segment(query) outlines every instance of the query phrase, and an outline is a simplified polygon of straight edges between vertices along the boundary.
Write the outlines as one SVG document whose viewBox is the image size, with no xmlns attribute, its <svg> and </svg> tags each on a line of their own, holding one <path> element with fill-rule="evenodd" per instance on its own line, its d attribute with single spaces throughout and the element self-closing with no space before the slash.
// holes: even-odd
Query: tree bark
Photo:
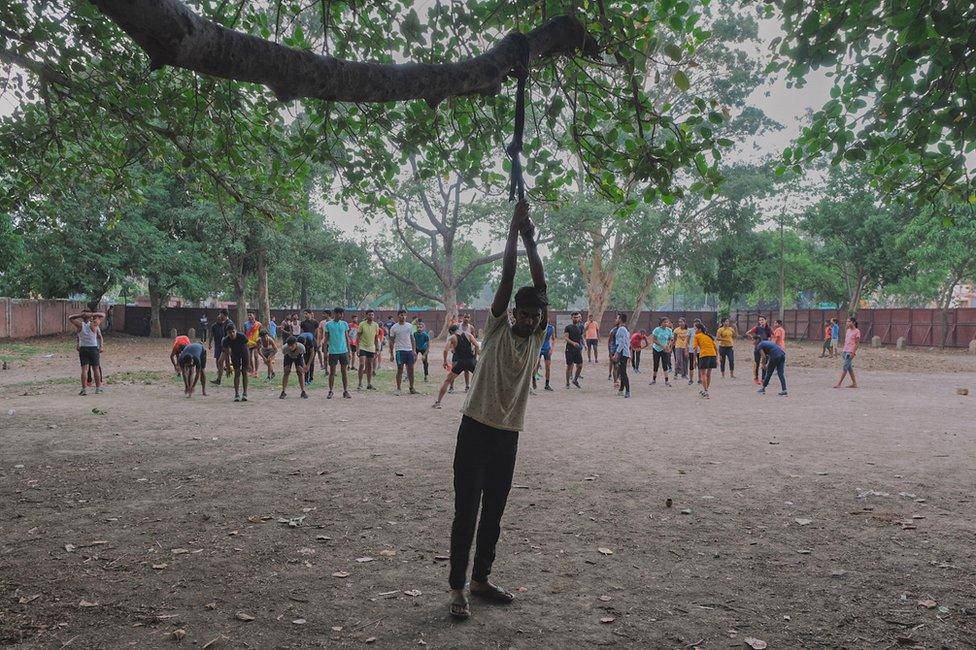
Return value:
<svg viewBox="0 0 976 650">
<path fill-rule="evenodd" d="M 246 291 L 246 276 L 244 269 L 243 257 L 232 264 L 233 288 L 234 297 L 236 305 L 236 314 L 235 316 L 237 328 L 242 328 L 247 316 Z"/>
<path fill-rule="evenodd" d="M 437 336 L 438 340 L 446 340 L 448 333 L 448 328 L 452 319 L 457 317 L 458 313 L 457 294 L 457 287 L 453 286 L 445 286 L 442 302 L 445 310 L 445 319 L 440 332 Z"/>
<path fill-rule="evenodd" d="M 647 274 L 643 279 L 637 296 L 635 302 L 630 320 L 631 327 L 639 330 L 638 325 L 639 319 L 643 312 L 644 304 L 652 287 L 654 286 L 654 281 L 656 277 L 657 269 L 655 268 L 652 272 Z"/>
<path fill-rule="evenodd" d="M 266 252 L 262 250 L 257 252 L 256 257 L 257 281 L 258 319 L 266 328 L 270 322 L 270 303 L 268 291 L 268 269 Z"/>
<path fill-rule="evenodd" d="M 163 302 L 168 298 L 156 280 L 149 278 L 148 283 L 148 287 L 150 302 L 150 338 L 162 338 L 161 319 L 161 310 Z"/>
<path fill-rule="evenodd" d="M 266 85 L 283 101 L 304 97 L 347 102 L 380 102 L 424 99 L 433 107 L 447 97 L 476 93 L 492 95 L 498 93 L 505 78 L 523 63 L 523 37 L 517 33 L 509 34 L 482 55 L 457 63 L 431 64 L 387 64 L 347 61 L 285 46 L 224 27 L 195 13 L 179 0 L 92 0 L 94 5 L 133 38 L 148 55 L 153 70 L 168 65 L 223 78 Z M 561 16 L 550 20 L 525 35 L 530 62 L 539 62 L 560 55 L 571 55 L 581 52 L 595 59 L 600 49 L 576 18 Z"/>
</svg>

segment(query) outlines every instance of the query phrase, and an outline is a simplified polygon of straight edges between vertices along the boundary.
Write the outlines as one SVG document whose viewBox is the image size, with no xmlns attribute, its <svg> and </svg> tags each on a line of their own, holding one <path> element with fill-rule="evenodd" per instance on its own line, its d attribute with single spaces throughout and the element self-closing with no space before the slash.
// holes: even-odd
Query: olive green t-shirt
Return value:
<svg viewBox="0 0 976 650">
<path fill-rule="evenodd" d="M 513 334 L 507 312 L 498 317 L 490 313 L 483 334 L 482 347 L 470 390 L 462 410 L 463 414 L 483 424 L 500 429 L 518 431 L 523 428 L 523 422 L 531 379 L 545 333 L 545 327 L 524 338 Z"/>
</svg>

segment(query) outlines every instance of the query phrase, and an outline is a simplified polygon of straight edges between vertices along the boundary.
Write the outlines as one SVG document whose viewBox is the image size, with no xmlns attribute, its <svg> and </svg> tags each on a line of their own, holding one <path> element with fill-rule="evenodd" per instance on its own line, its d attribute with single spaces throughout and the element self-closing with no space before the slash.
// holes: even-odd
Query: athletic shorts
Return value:
<svg viewBox="0 0 976 650">
<path fill-rule="evenodd" d="M 286 354 L 283 357 L 284 368 L 289 368 L 294 365 L 299 367 L 303 365 L 305 360 L 304 355 L 296 357 Z"/>
<path fill-rule="evenodd" d="M 231 364 L 235 370 L 243 372 L 250 369 L 249 362 L 249 355 L 245 353 L 246 354 L 239 355 L 232 353 L 230 357 Z"/>
<path fill-rule="evenodd" d="M 475 372 L 476 360 L 472 358 L 455 360 L 452 363 L 451 373 L 458 375 L 462 374 L 464 372 Z"/>
<path fill-rule="evenodd" d="M 546 349 L 542 349 L 540 352 L 540 357 L 545 359 L 546 361 L 551 360 L 552 350 L 551 346 L 550 348 Z"/>
<path fill-rule="evenodd" d="M 567 345 L 565 349 L 565 359 L 567 364 L 576 364 L 580 365 L 583 363 L 582 350 L 583 349 Z"/>
<path fill-rule="evenodd" d="M 358 357 L 361 358 L 372 358 L 375 356 L 375 352 L 369 351 L 359 350 L 358 353 Z"/>
<path fill-rule="evenodd" d="M 189 363 L 190 367 L 197 366 L 202 370 L 206 370 L 207 353 L 205 349 L 201 354 L 201 358 L 198 360 L 191 357 L 193 362 Z"/>
<path fill-rule="evenodd" d="M 330 367 L 338 365 L 344 367 L 348 366 L 349 360 L 349 353 L 342 353 L 334 354 L 330 353 L 328 356 L 328 363 Z"/>
<path fill-rule="evenodd" d="M 852 370 L 854 357 L 848 352 L 842 352 L 842 370 L 846 372 L 851 372 Z"/>
<path fill-rule="evenodd" d="M 355 357 L 358 349 L 358 345 L 350 345 L 349 348 L 349 353 L 350 357 Z"/>
<path fill-rule="evenodd" d="M 717 367 L 717 358 L 714 356 L 706 356 L 702 357 L 699 357 L 698 364 L 698 369 L 703 370 L 713 369 Z"/>
<path fill-rule="evenodd" d="M 100 352 L 98 346 L 83 346 L 78 348 L 80 364 L 83 366 L 87 365 L 89 366 L 96 367 L 100 365 Z"/>
<path fill-rule="evenodd" d="M 836 349 L 839 345 L 839 339 L 831 339 L 830 344 L 831 349 Z"/>
<path fill-rule="evenodd" d="M 418 348 L 417 352 L 418 356 L 423 356 L 427 355 L 428 351 L 428 349 L 427 348 L 423 349 Z"/>
<path fill-rule="evenodd" d="M 222 355 L 222 347 L 215 342 L 214 348 L 213 349 L 214 359 L 219 360 Z"/>
<path fill-rule="evenodd" d="M 262 350 L 260 353 L 262 357 L 263 358 L 267 360 L 267 359 L 271 359 L 275 357 L 278 351 L 274 350 L 270 350 L 266 352 Z"/>
<path fill-rule="evenodd" d="M 416 360 L 416 356 L 413 351 L 405 350 L 395 351 L 395 357 L 397 365 L 413 365 Z"/>
<path fill-rule="evenodd" d="M 585 341 L 587 348 L 597 349 L 598 345 L 599 339 L 586 339 Z"/>
<path fill-rule="evenodd" d="M 660 365 L 662 369 L 666 372 L 670 370 L 670 352 L 663 350 L 657 350 L 652 347 L 652 356 L 655 370 Z"/>
</svg>

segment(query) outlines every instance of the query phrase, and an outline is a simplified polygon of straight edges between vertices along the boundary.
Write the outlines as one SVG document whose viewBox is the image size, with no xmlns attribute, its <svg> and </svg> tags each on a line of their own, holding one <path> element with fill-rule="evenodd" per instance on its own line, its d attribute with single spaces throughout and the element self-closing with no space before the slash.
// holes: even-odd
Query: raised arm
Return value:
<svg viewBox="0 0 976 650">
<path fill-rule="evenodd" d="M 78 314 L 69 315 L 68 319 L 71 324 L 75 326 L 78 331 L 82 330 L 80 322 L 84 314 L 80 313 Z"/>
<path fill-rule="evenodd" d="M 517 243 L 524 223 L 528 217 L 528 204 L 524 201 L 520 201 L 515 207 L 503 255 L 501 278 L 492 303 L 491 312 L 496 318 L 501 317 L 507 310 L 513 291 L 517 260 Z"/>
</svg>

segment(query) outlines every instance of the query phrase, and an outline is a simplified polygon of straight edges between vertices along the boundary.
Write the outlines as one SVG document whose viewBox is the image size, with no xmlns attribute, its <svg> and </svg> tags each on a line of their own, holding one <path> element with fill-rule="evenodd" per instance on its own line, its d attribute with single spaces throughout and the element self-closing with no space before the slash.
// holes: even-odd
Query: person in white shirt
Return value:
<svg viewBox="0 0 976 650">
<path fill-rule="evenodd" d="M 417 394 L 414 385 L 414 365 L 416 361 L 416 345 L 413 335 L 413 327 L 406 320 L 406 313 L 403 309 L 397 313 L 397 322 L 390 327 L 390 360 L 395 362 L 397 366 L 395 395 L 401 395 L 403 369 L 407 370 L 410 394 Z"/>
<path fill-rule="evenodd" d="M 619 383 L 619 389 L 618 394 L 626 398 L 630 397 L 630 387 L 627 369 L 630 359 L 631 354 L 630 345 L 630 333 L 626 325 L 627 319 L 627 315 L 619 312 L 616 319 L 616 350 L 614 358 L 617 364 Z"/>
<path fill-rule="evenodd" d="M 78 340 L 78 350 L 81 367 L 81 388 L 79 395 L 87 395 L 89 369 L 92 371 L 96 394 L 101 393 L 102 378 L 100 368 L 100 354 L 101 350 L 100 337 L 100 325 L 105 316 L 103 312 L 93 312 L 86 309 L 78 314 L 71 315 L 68 319 L 76 329 Z"/>
</svg>

